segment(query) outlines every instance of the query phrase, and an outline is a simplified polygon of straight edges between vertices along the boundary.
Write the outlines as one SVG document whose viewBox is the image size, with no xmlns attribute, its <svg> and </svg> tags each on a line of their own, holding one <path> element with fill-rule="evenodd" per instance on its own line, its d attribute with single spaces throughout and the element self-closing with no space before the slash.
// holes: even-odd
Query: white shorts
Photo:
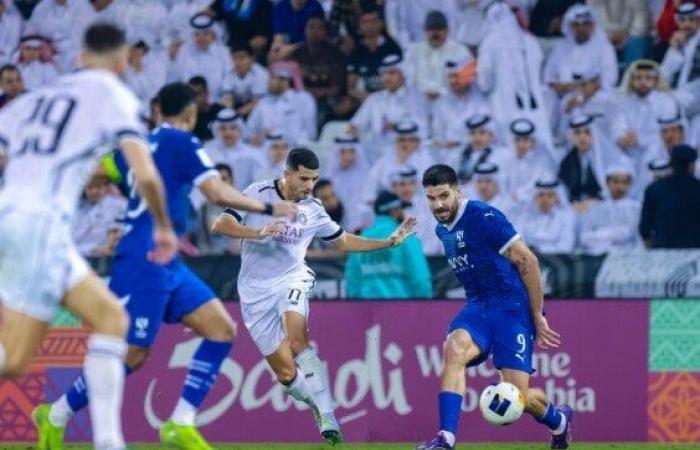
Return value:
<svg viewBox="0 0 700 450">
<path fill-rule="evenodd" d="M 296 283 L 282 290 L 277 291 L 269 296 L 250 303 L 241 298 L 241 307 L 243 321 L 257 347 L 264 356 L 268 356 L 276 351 L 285 337 L 283 318 L 285 312 L 296 312 L 304 316 L 308 324 L 309 310 L 309 297 L 314 281 Z"/>
<path fill-rule="evenodd" d="M 66 292 L 80 282 L 90 271 L 88 264 L 78 253 L 72 241 L 70 222 L 57 214 L 21 209 L 13 205 L 0 205 L 0 301 L 8 308 L 47 323 L 51 321 Z"/>
</svg>

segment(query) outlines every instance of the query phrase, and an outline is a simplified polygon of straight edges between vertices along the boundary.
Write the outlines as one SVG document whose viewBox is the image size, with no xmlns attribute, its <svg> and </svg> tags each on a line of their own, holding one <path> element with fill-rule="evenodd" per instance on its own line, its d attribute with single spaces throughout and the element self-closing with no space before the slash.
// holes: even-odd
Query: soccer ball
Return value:
<svg viewBox="0 0 700 450">
<path fill-rule="evenodd" d="M 490 423 L 497 426 L 503 426 L 508 425 L 516 421 L 520 418 L 524 411 L 525 404 L 523 395 L 515 385 L 506 382 L 502 382 L 497 384 L 491 385 L 485 388 L 480 397 L 480 409 L 484 418 Z"/>
</svg>

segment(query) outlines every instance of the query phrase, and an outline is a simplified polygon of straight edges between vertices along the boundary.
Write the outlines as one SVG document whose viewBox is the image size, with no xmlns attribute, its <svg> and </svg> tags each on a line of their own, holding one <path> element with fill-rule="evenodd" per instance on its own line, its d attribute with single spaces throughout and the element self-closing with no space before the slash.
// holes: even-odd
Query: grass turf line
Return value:
<svg viewBox="0 0 700 450">
<path fill-rule="evenodd" d="M 340 450 L 409 450 L 414 448 L 415 443 L 392 444 L 346 444 L 334 447 L 312 444 L 276 444 L 213 444 L 217 450 L 327 450 L 331 449 Z M 625 443 L 580 443 L 574 442 L 571 447 L 572 450 L 681 450 L 699 449 L 698 443 L 692 444 Z M 508 443 L 506 444 L 459 444 L 458 449 L 463 450 L 475 449 L 484 450 L 542 450 L 550 448 L 547 443 Z M 0 443 L 0 450 L 27 450 L 34 449 L 34 445 L 22 444 L 8 444 Z M 129 448 L 133 450 L 156 450 L 165 448 L 157 444 L 131 444 Z M 65 450 L 90 450 L 93 446 L 83 445 L 67 445 Z"/>
</svg>

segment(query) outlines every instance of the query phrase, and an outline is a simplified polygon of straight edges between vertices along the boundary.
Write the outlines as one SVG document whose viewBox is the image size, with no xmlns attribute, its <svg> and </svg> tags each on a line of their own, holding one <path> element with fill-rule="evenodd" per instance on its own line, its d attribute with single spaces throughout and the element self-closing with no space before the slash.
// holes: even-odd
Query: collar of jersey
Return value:
<svg viewBox="0 0 700 450">
<path fill-rule="evenodd" d="M 465 199 L 461 204 L 455 217 L 454 221 L 448 225 L 449 224 L 445 224 L 446 229 L 451 232 L 459 221 L 464 213 L 466 209 L 468 203 L 468 199 Z"/>
</svg>

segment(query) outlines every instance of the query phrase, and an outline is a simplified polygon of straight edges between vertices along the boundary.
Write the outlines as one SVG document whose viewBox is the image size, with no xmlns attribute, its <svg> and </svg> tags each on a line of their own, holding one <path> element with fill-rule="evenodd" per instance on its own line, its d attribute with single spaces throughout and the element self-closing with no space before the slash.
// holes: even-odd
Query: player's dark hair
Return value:
<svg viewBox="0 0 700 450">
<path fill-rule="evenodd" d="M 10 71 L 19 72 L 19 70 L 17 66 L 7 63 L 9 64 L 5 64 L 0 67 L 0 77 L 1 77 L 6 73 L 4 72 Z"/>
<path fill-rule="evenodd" d="M 165 117 L 174 117 L 179 115 L 190 105 L 194 103 L 195 99 L 195 94 L 192 88 L 187 84 L 180 82 L 176 82 L 174 83 L 167 84 L 160 89 L 157 97 L 161 112 Z"/>
<path fill-rule="evenodd" d="M 422 183 L 424 187 L 435 186 L 446 184 L 450 186 L 455 186 L 458 184 L 457 175 L 454 169 L 449 166 L 442 164 L 438 164 L 430 167 L 423 175 Z"/>
<path fill-rule="evenodd" d="M 223 171 L 228 173 L 229 177 L 233 179 L 233 172 L 231 166 L 227 164 L 223 163 L 218 163 L 213 167 L 219 172 Z"/>
<path fill-rule="evenodd" d="M 322 178 L 317 181 L 313 188 L 312 192 L 314 197 L 316 197 L 317 192 L 322 189 L 329 186 L 332 186 L 332 181 L 328 179 Z"/>
<path fill-rule="evenodd" d="M 203 76 L 195 76 L 189 79 L 189 84 L 192 86 L 196 86 L 201 87 L 206 91 L 208 91 L 208 84 L 206 80 Z"/>
<path fill-rule="evenodd" d="M 84 34 L 83 47 L 88 51 L 99 54 L 114 51 L 126 45 L 126 37 L 124 31 L 118 27 L 109 23 L 99 22 L 88 27 Z"/>
<path fill-rule="evenodd" d="M 301 166 L 305 167 L 311 170 L 317 170 L 320 166 L 318 158 L 314 152 L 307 148 L 302 147 L 298 147 L 291 150 L 288 155 L 286 162 L 287 168 L 296 171 Z"/>
</svg>

